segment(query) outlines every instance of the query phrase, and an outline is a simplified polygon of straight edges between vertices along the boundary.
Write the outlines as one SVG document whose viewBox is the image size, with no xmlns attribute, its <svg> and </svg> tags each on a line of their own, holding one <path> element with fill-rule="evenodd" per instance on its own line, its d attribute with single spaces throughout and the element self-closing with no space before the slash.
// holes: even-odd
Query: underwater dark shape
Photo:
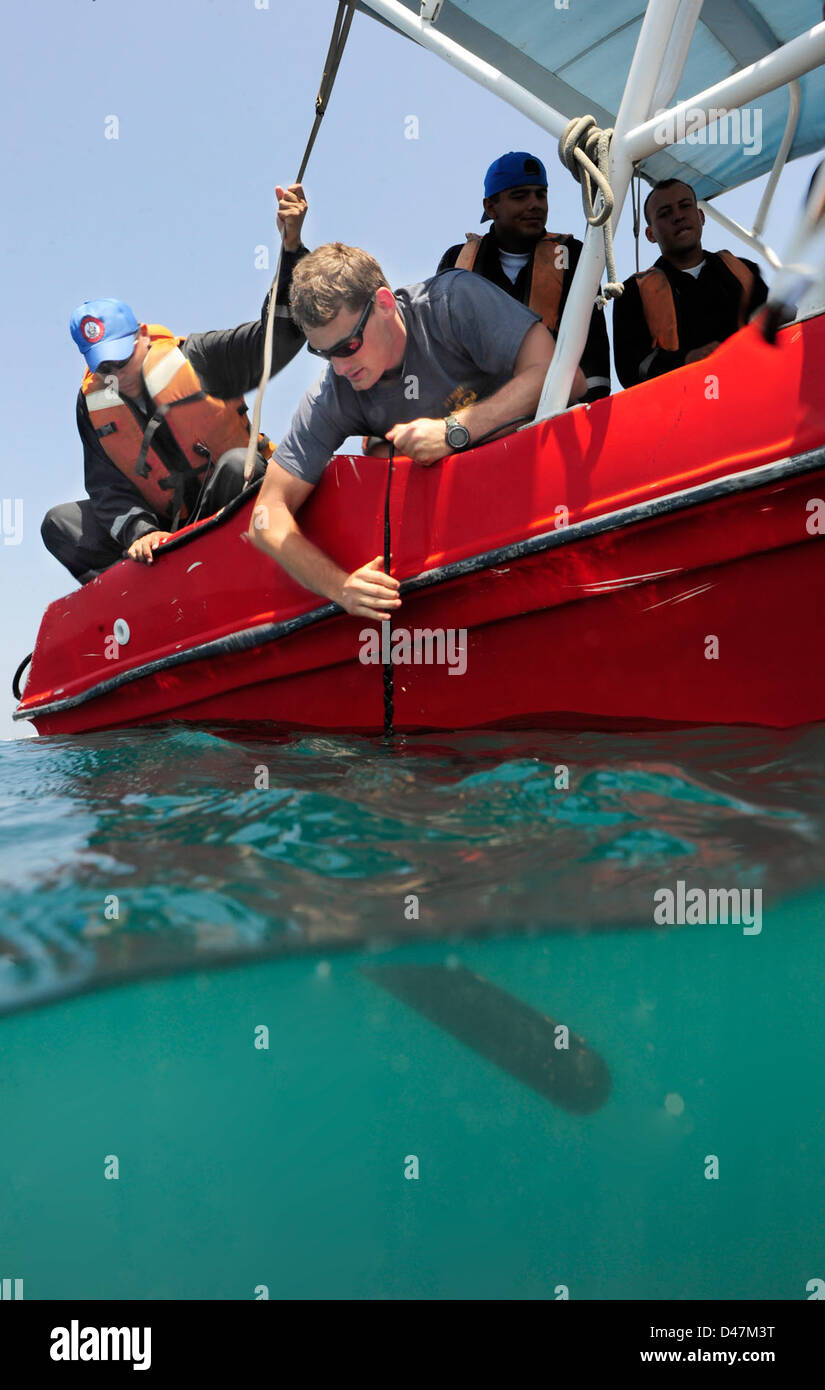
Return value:
<svg viewBox="0 0 825 1390">
<path fill-rule="evenodd" d="M 609 1097 L 612 1083 L 609 1070 L 603 1058 L 570 1028 L 567 1048 L 557 1047 L 557 1022 L 465 967 L 434 964 L 364 967 L 361 973 L 482 1056 L 557 1105 L 575 1114 L 589 1114 L 601 1108 Z"/>
</svg>

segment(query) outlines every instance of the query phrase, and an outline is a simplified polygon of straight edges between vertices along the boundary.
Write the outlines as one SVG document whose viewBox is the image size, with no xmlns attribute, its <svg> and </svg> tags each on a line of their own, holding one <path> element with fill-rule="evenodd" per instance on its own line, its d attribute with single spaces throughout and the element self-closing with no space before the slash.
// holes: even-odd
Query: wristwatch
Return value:
<svg viewBox="0 0 825 1390">
<path fill-rule="evenodd" d="M 469 446 L 471 439 L 469 430 L 457 420 L 456 415 L 452 414 L 445 417 L 445 440 L 452 450 L 456 452 L 464 450 Z"/>
</svg>

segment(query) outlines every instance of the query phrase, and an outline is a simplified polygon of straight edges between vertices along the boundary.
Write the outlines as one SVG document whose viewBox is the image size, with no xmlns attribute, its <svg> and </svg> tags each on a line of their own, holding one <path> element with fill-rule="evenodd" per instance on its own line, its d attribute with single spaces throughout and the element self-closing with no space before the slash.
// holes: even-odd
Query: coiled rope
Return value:
<svg viewBox="0 0 825 1390">
<path fill-rule="evenodd" d="M 319 128 L 327 107 L 349 32 L 355 10 L 355 0 L 339 0 L 338 7 L 315 106 L 316 115 L 295 182 L 300 184 L 304 176 Z M 263 398 L 270 375 L 273 351 L 275 312 L 283 249 L 282 241 L 270 290 L 265 330 L 263 367 L 255 401 L 244 467 L 244 482 L 248 483 L 252 478 L 258 445 Z"/>
<path fill-rule="evenodd" d="M 609 157 L 613 128 L 600 129 L 592 115 L 585 115 L 569 121 L 559 142 L 559 156 L 561 161 L 581 186 L 584 211 L 587 222 L 594 227 L 603 227 L 606 265 L 608 281 L 596 302 L 603 308 L 610 299 L 618 297 L 623 293 L 623 284 L 618 280 L 615 264 L 611 221 L 614 207 L 614 197 L 609 178 Z M 594 183 L 601 196 L 601 202 L 597 210 L 594 205 Z"/>
</svg>

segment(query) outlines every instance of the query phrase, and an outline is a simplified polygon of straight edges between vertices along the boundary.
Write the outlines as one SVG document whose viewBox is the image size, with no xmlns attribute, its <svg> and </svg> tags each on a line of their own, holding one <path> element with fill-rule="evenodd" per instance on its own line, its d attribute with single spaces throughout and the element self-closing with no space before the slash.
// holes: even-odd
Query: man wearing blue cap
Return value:
<svg viewBox="0 0 825 1390">
<path fill-rule="evenodd" d="M 43 521 L 41 532 L 46 547 L 83 584 L 125 556 L 150 565 L 157 547 L 184 524 L 215 513 L 243 489 L 243 464 L 250 434 L 244 397 L 260 380 L 268 298 L 260 318 L 232 330 L 176 336 L 160 324 L 139 323 L 130 306 L 114 298 L 83 302 L 73 313 L 69 330 L 87 366 L 77 401 L 77 423 L 84 449 L 85 483 L 89 498 L 52 507 Z M 286 366 L 303 344 L 304 336 L 289 317 L 288 298 L 293 267 L 306 251 L 299 238 L 307 206 L 300 184 L 287 189 L 278 188 L 278 222 L 284 245 L 275 311 L 281 322 L 274 339 L 272 374 Z M 273 446 L 261 434 L 255 476 L 261 478 Z"/>
<path fill-rule="evenodd" d="M 485 176 L 482 222 L 492 221 L 492 228 L 484 237 L 468 233 L 466 244 L 451 246 L 439 262 L 438 273 L 451 269 L 468 269 L 485 277 L 538 313 L 555 338 L 583 244 L 570 235 L 547 233 L 547 173 L 541 160 L 525 151 L 505 153 L 489 167 Z M 603 313 L 594 307 L 588 336 L 580 364 L 588 386 L 585 402 L 593 401 L 610 394 L 610 351 Z"/>
</svg>

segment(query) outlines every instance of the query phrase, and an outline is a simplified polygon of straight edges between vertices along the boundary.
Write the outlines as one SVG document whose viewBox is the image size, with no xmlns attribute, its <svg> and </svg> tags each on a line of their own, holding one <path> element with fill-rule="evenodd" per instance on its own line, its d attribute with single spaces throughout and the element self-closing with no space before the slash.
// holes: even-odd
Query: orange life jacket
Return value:
<svg viewBox="0 0 825 1390">
<path fill-rule="evenodd" d="M 671 284 L 665 272 L 659 266 L 637 275 L 636 281 L 640 294 L 645 319 L 651 335 L 653 348 L 671 352 L 679 351 L 678 327 L 675 301 Z M 716 253 L 728 269 L 738 280 L 741 288 L 738 323 L 740 329 L 745 323 L 754 283 L 754 274 L 743 262 L 726 250 Z"/>
<path fill-rule="evenodd" d="M 566 258 L 558 257 L 558 247 L 566 245 L 569 239 L 568 235 L 546 233 L 543 239 L 537 243 L 534 253 L 528 307 L 541 316 L 543 322 L 553 333 L 557 330 L 559 319 L 559 309 L 563 285 L 564 265 L 558 263 Z M 473 236 L 461 249 L 454 268 L 473 270 L 482 238 Z"/>
<path fill-rule="evenodd" d="M 161 325 L 148 325 L 151 344 L 142 367 L 144 386 L 155 410 L 145 428 L 128 403 L 118 395 L 114 383 L 101 387 L 101 378 L 87 369 L 81 387 L 93 427 L 107 456 L 130 480 L 159 515 L 174 511 L 180 519 L 185 519 L 186 509 L 182 499 L 185 485 L 192 477 L 202 482 L 207 468 L 229 449 L 248 446 L 249 426 L 243 397 L 223 401 L 206 393 L 196 372 L 179 348 L 183 341 Z M 151 444 L 155 433 L 163 421 L 168 427 L 187 465 L 172 469 Z M 259 448 L 268 458 L 274 450 L 268 439 L 261 434 Z"/>
</svg>

